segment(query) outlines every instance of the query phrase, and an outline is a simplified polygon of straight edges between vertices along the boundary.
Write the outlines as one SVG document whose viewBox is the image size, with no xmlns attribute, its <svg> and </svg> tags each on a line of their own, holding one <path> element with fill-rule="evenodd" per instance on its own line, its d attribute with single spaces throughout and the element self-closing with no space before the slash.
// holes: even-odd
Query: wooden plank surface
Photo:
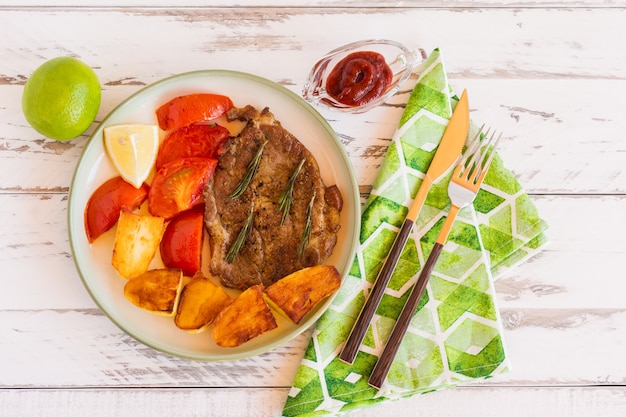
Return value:
<svg viewBox="0 0 626 417">
<path fill-rule="evenodd" d="M 249 414 L 258 417 L 274 417 L 280 415 L 281 407 L 288 390 L 269 387 L 252 391 L 245 396 L 237 389 L 146 389 L 98 390 L 89 389 L 79 390 L 30 390 L 0 391 L 0 400 L 4 404 L 9 404 L 4 415 L 18 417 L 29 417 L 35 415 L 44 415 L 52 417 L 79 416 L 105 417 L 114 416 L 160 415 L 164 409 L 178 417 L 237 417 L 243 415 L 239 410 L 243 409 L 254 410 Z M 595 388 L 583 387 L 479 387 L 473 386 L 432 393 L 410 400 L 392 402 L 384 406 L 384 416 L 412 416 L 431 415 L 477 417 L 506 415 L 510 417 L 587 416 L 620 417 L 626 412 L 626 402 L 622 388 L 608 386 Z M 361 417 L 377 417 L 381 415 L 380 406 L 350 414 Z M 51 409 L 50 404 L 64 404 L 63 408 Z"/>
<path fill-rule="evenodd" d="M 625 146 L 618 136 L 626 123 L 620 115 L 620 100 L 625 90 L 626 50 L 615 43 L 626 17 L 626 9 L 612 10 L 491 10 L 487 11 L 411 10 L 400 11 L 373 9 L 363 15 L 382 28 L 378 35 L 430 50 L 440 46 L 454 87 L 472 89 L 471 104 L 474 118 L 495 125 L 506 133 L 505 159 L 520 175 L 520 180 L 530 192 L 624 192 L 624 175 L 619 157 Z M 95 66 L 103 84 L 103 100 L 98 120 L 141 87 L 170 75 L 191 70 L 221 67 L 260 74 L 299 93 L 310 68 L 317 58 L 336 45 L 371 36 L 365 28 L 318 37 L 316 30 L 295 37 L 296 28 L 320 24 L 338 29 L 349 17 L 350 9 L 311 10 L 297 9 L 288 16 L 274 8 L 260 13 L 248 9 L 237 13 L 223 8 L 204 12 L 163 10 L 90 11 L 75 9 L 57 11 L 6 11 L 0 14 L 0 26 L 6 31 L 6 48 L 0 50 L 1 113 L 10 123 L 0 134 L 4 173 L 15 172 L 20 166 L 37 166 L 27 178 L 10 175 L 0 175 L 0 189 L 19 191 L 23 189 L 66 190 L 86 138 L 62 144 L 44 140 L 25 123 L 19 107 L 10 104 L 20 100 L 22 86 L 31 71 L 46 59 L 62 54 L 75 55 Z M 347 146 L 362 185 L 371 184 L 407 97 L 408 88 L 389 105 L 338 123 L 332 113 L 324 112 Z M 481 29 L 471 33 L 467 43 L 458 43 L 448 28 L 462 25 Z M 403 27 L 410 27 L 413 21 L 423 21 L 418 34 L 408 37 Z M 556 155 L 553 165 L 545 167 L 543 162 Z M 492 32 L 501 33 L 500 40 L 493 40 Z M 589 28 L 581 39 L 579 27 Z M 584 169 L 600 169 L 592 176 Z M 115 26 L 114 39 L 106 35 Z M 276 62 L 288 62 L 277 70 Z M 113 52 L 98 55 L 109 47 Z M 239 35 L 246 32 L 243 45 Z M 594 167 L 590 161 L 603 161 Z M 482 45 L 472 49 L 466 45 Z"/>
<path fill-rule="evenodd" d="M 0 416 L 152 416 L 165 410 L 178 416 L 278 416 L 308 339 L 308 332 L 282 347 L 254 358 L 225 363 L 192 362 L 158 353 L 136 342 L 110 322 L 97 308 L 82 285 L 71 258 L 66 225 L 68 191 L 75 165 L 90 134 L 64 144 L 43 138 L 26 124 L 19 106 L 23 85 L 31 71 L 47 59 L 59 55 L 75 55 L 94 67 L 103 84 L 103 100 L 97 121 L 142 87 L 170 75 L 195 69 L 224 68 L 256 73 L 299 93 L 311 65 L 328 50 L 350 41 L 373 37 L 390 38 L 427 51 L 440 46 L 453 87 L 469 89 L 472 119 L 492 125 L 506 133 L 499 152 L 529 192 L 549 224 L 550 245 L 535 258 L 497 279 L 498 302 L 513 368 L 510 373 L 494 380 L 385 405 L 388 415 L 470 416 L 623 416 L 626 411 L 626 311 L 623 294 L 626 222 L 625 118 L 620 106 L 626 93 L 625 2 L 595 0 L 548 2 L 514 1 L 399 2 L 326 0 L 294 2 L 244 0 L 232 9 L 226 1 L 207 8 L 203 2 L 187 0 L 175 8 L 161 0 L 129 2 L 24 1 L 0 0 L 0 191 L 0 285 Z M 364 198 L 370 189 L 410 91 L 410 82 L 390 103 L 365 114 L 346 117 L 322 110 L 349 153 Z M 378 408 L 358 413 L 359 417 L 381 415 Z"/>
<path fill-rule="evenodd" d="M 577 8 L 581 7 L 608 8 L 622 7 L 624 2 L 612 0 L 472 0 L 460 0 L 437 2 L 426 0 L 303 0 L 299 1 L 289 0 L 238 0 L 235 4 L 225 0 L 215 0 L 210 2 L 210 7 L 231 7 L 235 6 L 239 8 L 256 7 L 282 7 L 301 8 L 308 7 L 359 8 L 445 8 L 449 9 L 462 8 L 485 8 L 498 7 L 521 8 L 541 8 L 558 7 Z M 172 2 L 164 0 L 135 0 L 128 2 L 121 0 L 0 0 L 0 7 L 13 7 L 17 8 L 26 7 L 111 7 L 129 8 L 136 7 L 172 7 Z M 207 0 L 180 0 L 175 3 L 179 7 L 207 7 Z"/>
<path fill-rule="evenodd" d="M 260 356 L 231 363 L 209 364 L 184 360 L 157 353 L 140 344 L 117 328 L 98 310 L 82 287 L 67 250 L 68 244 L 64 226 L 65 210 L 62 195 L 42 199 L 33 194 L 0 196 L 0 216 L 17 220 L 3 235 L 21 256 L 4 249 L 2 263 L 20 282 L 0 294 L 0 311 L 4 325 L 0 329 L 0 368 L 7 371 L 0 379 L 0 387 L 65 386 L 230 386 L 288 386 L 308 340 L 305 334 L 284 347 Z M 541 212 L 551 224 L 549 245 L 542 254 L 502 277 L 496 282 L 499 304 L 515 371 L 501 378 L 502 382 L 524 385 L 626 383 L 626 362 L 617 360 L 618 354 L 626 349 L 626 312 L 622 292 L 609 290 L 619 288 L 619 271 L 626 253 L 621 237 L 626 234 L 626 224 L 614 225 L 613 219 L 626 211 L 626 196 L 536 196 L 535 200 Z M 584 230 L 570 227 L 577 219 L 584 216 L 583 210 L 603 213 L 591 219 Z M 34 229 L 42 223 L 28 223 L 27 218 L 40 217 L 44 212 L 50 221 L 46 226 L 46 236 Z M 37 212 L 6 211 L 4 207 L 39 207 Z M 602 239 L 610 228 L 616 233 L 613 239 Z M 593 285 L 580 278 L 593 276 Z M 45 269 L 53 267 L 56 273 L 50 276 Z M 24 200 L 21 204 L 12 203 L 10 199 Z M 588 242 L 596 242 L 591 251 Z"/>
</svg>

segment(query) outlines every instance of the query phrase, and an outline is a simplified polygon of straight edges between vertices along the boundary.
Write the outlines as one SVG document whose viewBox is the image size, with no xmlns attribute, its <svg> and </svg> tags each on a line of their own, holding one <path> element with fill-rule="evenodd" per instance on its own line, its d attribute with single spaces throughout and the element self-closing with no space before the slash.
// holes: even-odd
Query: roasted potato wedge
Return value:
<svg viewBox="0 0 626 417">
<path fill-rule="evenodd" d="M 149 215 L 139 215 L 126 210 L 122 210 L 117 224 L 112 259 L 112 265 L 123 278 L 130 279 L 136 277 L 147 271 L 151 262 L 155 255 L 165 228 L 164 218 L 156 217 Z"/>
<path fill-rule="evenodd" d="M 236 347 L 264 333 L 277 327 L 277 323 L 269 307 L 263 297 L 263 285 L 259 284 L 248 288 L 244 291 L 230 304 L 220 312 L 213 324 L 212 335 L 217 345 L 223 347 Z"/>
<path fill-rule="evenodd" d="M 299 270 L 277 281 L 265 290 L 265 296 L 270 300 L 270 304 L 281 311 L 293 322 L 297 324 L 302 320 L 302 318 L 322 300 L 338 290 L 341 284 L 341 276 L 337 269 L 333 266 L 327 265 L 318 265 Z"/>
<path fill-rule="evenodd" d="M 127 281 L 124 287 L 124 295 L 132 303 L 141 308 L 160 315 L 171 316 L 175 314 L 182 286 L 183 276 L 181 269 L 154 269 L 146 272 L 138 276 Z"/>
<path fill-rule="evenodd" d="M 205 330 L 215 319 L 220 312 L 222 310 L 234 300 L 225 292 L 223 288 L 216 284 L 199 272 L 183 287 L 177 311 L 174 320 L 177 327 L 183 330 L 194 333 L 198 333 Z"/>
</svg>

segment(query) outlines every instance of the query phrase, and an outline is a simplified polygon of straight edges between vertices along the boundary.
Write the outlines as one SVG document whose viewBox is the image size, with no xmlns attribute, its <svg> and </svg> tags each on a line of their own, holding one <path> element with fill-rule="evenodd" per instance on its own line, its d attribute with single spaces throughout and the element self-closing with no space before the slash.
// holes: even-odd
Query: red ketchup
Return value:
<svg viewBox="0 0 626 417">
<path fill-rule="evenodd" d="M 382 55 L 376 52 L 366 51 L 358 51 L 350 54 L 341 60 L 331 71 L 326 82 L 326 90 L 329 95 L 339 102 L 348 106 L 358 106 L 366 104 L 382 96 L 387 90 L 393 76 L 392 71 Z"/>
</svg>

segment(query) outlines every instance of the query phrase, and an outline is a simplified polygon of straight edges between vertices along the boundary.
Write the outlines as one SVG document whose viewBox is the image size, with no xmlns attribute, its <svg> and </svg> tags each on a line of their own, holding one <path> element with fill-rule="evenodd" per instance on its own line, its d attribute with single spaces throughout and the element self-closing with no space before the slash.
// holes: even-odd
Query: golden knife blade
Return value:
<svg viewBox="0 0 626 417">
<path fill-rule="evenodd" d="M 353 363 L 374 314 L 378 306 L 395 268 L 415 222 L 433 184 L 449 170 L 458 158 L 466 139 L 469 127 L 469 108 L 467 94 L 464 90 L 449 122 L 432 161 L 427 171 L 414 200 L 368 297 L 339 356 L 342 361 L 349 363 Z"/>
</svg>

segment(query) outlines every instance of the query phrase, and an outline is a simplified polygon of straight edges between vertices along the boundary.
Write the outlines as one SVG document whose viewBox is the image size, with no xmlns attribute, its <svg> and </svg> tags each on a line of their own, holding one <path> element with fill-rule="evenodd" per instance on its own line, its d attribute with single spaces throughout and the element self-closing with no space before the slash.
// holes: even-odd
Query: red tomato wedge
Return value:
<svg viewBox="0 0 626 417">
<path fill-rule="evenodd" d="M 177 97 L 159 107 L 156 111 L 157 118 L 159 126 L 162 130 L 172 130 L 198 122 L 212 120 L 221 116 L 233 107 L 233 103 L 229 97 L 216 94 L 202 93 L 192 94 Z"/>
<path fill-rule="evenodd" d="M 202 202 L 204 186 L 215 171 L 217 160 L 212 158 L 201 158 L 191 157 L 189 158 L 177 159 L 166 164 L 157 172 L 152 182 L 148 196 L 148 209 L 153 216 L 162 217 L 168 220 L 180 213 Z"/>
<path fill-rule="evenodd" d="M 204 216 L 204 205 L 200 204 L 191 209 L 179 214 L 170 221 L 167 226 L 160 243 L 160 252 L 162 260 L 165 266 L 169 268 L 177 268 L 182 270 L 184 275 L 190 277 L 200 270 L 201 264 L 201 256 L 203 244 Z"/>
<path fill-rule="evenodd" d="M 138 189 L 118 176 L 107 181 L 97 188 L 90 197 L 85 208 L 84 219 L 86 232 L 88 240 L 91 243 L 97 239 L 102 234 L 110 229 L 118 221 L 121 209 L 133 210 L 137 208 L 144 202 L 148 195 L 149 189 L 145 183 Z"/>
<path fill-rule="evenodd" d="M 171 132 L 163 141 L 159 148 L 156 160 L 156 167 L 157 171 L 165 164 L 179 158 L 195 157 L 210 158 L 216 158 L 221 146 L 230 136 L 229 130 L 221 126 L 217 125 L 193 124 L 193 125 L 181 127 Z"/>
</svg>

